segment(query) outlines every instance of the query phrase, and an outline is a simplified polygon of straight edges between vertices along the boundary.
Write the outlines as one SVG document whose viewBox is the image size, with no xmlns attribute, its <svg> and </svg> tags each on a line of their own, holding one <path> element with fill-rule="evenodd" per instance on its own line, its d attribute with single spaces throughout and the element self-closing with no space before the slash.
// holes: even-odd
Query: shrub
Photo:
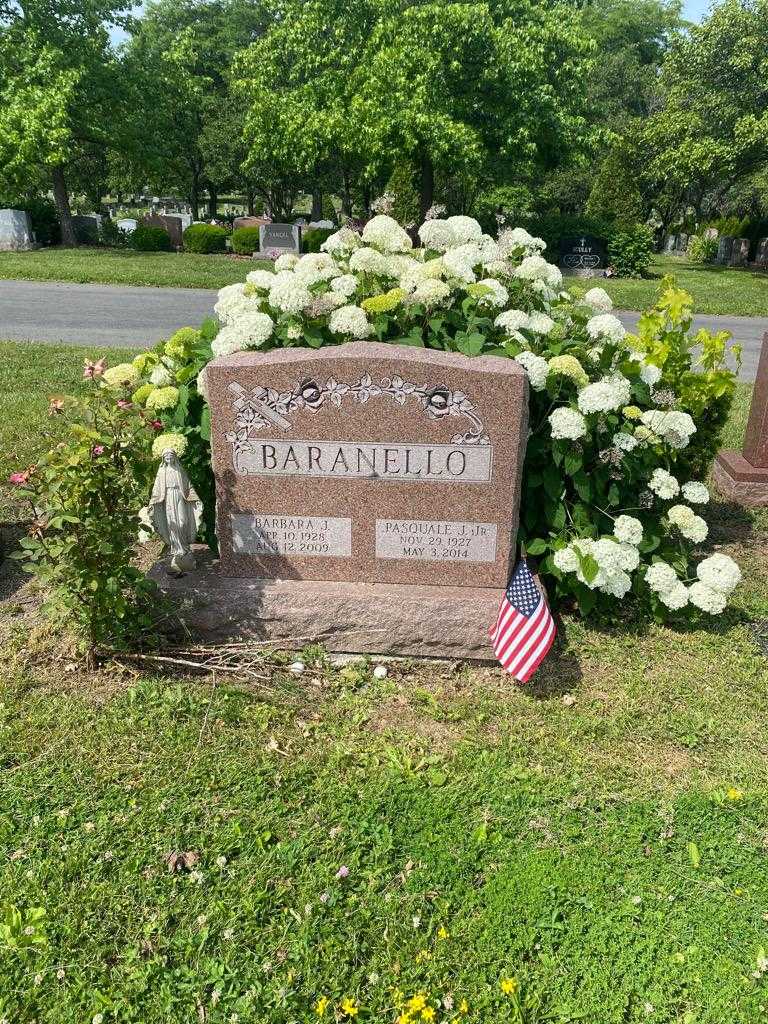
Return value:
<svg viewBox="0 0 768 1024">
<path fill-rule="evenodd" d="M 99 228 L 97 222 L 77 222 L 75 225 L 75 237 L 78 243 L 85 245 L 93 246 L 99 244 Z"/>
<path fill-rule="evenodd" d="M 621 277 L 641 277 L 650 265 L 653 257 L 654 243 L 652 231 L 644 225 L 637 224 L 632 227 L 614 233 L 609 242 L 608 249 L 611 263 L 617 275 Z"/>
<path fill-rule="evenodd" d="M 226 248 L 227 230 L 221 226 L 205 224 L 193 224 L 186 228 L 182 236 L 185 250 L 189 252 L 207 254 L 224 252 Z"/>
<path fill-rule="evenodd" d="M 243 227 L 235 230 L 232 234 L 232 248 L 235 253 L 242 255 L 249 255 L 260 250 L 260 229 L 257 227 Z"/>
<path fill-rule="evenodd" d="M 302 232 L 302 248 L 305 253 L 319 253 L 322 245 L 330 236 L 334 234 L 334 229 L 314 228 L 308 228 Z"/>
<path fill-rule="evenodd" d="M 663 619 L 683 611 L 721 612 L 740 572 L 725 555 L 695 565 L 695 551 L 707 535 L 707 525 L 695 510 L 710 498 L 700 482 L 718 445 L 735 386 L 735 375 L 724 366 L 726 334 L 691 333 L 691 298 L 666 280 L 656 308 L 640 319 L 637 339 L 630 339 L 602 289 L 592 288 L 579 300 L 562 291 L 561 271 L 540 257 L 540 243 L 523 230 L 505 231 L 497 242 L 480 235 L 480 225 L 466 217 L 427 222 L 420 230 L 426 249 L 413 253 L 407 233 L 388 216 L 371 219 L 361 235 L 343 228 L 324 243 L 326 252 L 282 259 L 279 284 L 271 271 L 252 270 L 245 284 L 222 288 L 215 308 L 221 327 L 210 346 L 212 355 L 301 344 L 315 348 L 364 337 L 474 355 L 489 354 L 517 359 L 530 378 L 530 430 L 524 470 L 520 538 L 529 554 L 540 557 L 539 569 L 553 603 L 575 602 L 584 614 L 610 611 L 629 594 Z M 168 351 L 161 360 L 178 385 L 205 397 L 203 341 L 181 346 L 182 355 Z M 208 418 L 186 399 L 171 412 L 170 427 L 205 442 Z M 154 388 L 172 383 L 148 364 L 136 367 Z M 199 471 L 210 467 L 201 453 Z"/>
<path fill-rule="evenodd" d="M 689 238 L 687 252 L 687 256 L 690 261 L 697 264 L 702 264 L 713 263 L 716 258 L 718 250 L 718 238 L 708 238 L 701 235 L 694 235 Z"/>
<path fill-rule="evenodd" d="M 164 228 L 139 223 L 134 231 L 130 234 L 128 242 L 129 246 L 138 251 L 148 252 L 165 251 L 172 251 L 170 235 Z"/>
<path fill-rule="evenodd" d="M 101 644 L 123 646 L 151 633 L 157 589 L 132 563 L 139 526 L 139 511 L 146 499 L 154 468 L 149 456 L 154 430 L 129 400 L 128 385 L 138 376 L 129 363 L 104 373 L 102 362 L 86 366 L 94 381 L 94 388 L 84 399 L 52 399 L 51 412 L 68 418 L 68 438 L 42 458 L 37 465 L 10 477 L 30 506 L 32 521 L 28 536 L 21 541 L 22 550 L 16 557 L 48 588 L 46 609 L 56 621 L 71 623 L 89 648 Z"/>
<path fill-rule="evenodd" d="M 61 241 L 61 234 L 57 211 L 54 203 L 46 197 L 37 197 L 27 201 L 20 207 L 28 213 L 37 243 L 43 246 L 56 245 Z"/>
</svg>

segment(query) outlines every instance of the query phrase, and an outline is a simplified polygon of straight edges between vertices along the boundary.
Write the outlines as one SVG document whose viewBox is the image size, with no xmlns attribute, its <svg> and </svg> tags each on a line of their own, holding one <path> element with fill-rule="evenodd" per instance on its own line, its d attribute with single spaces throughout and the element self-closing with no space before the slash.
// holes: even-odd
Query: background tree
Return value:
<svg viewBox="0 0 768 1024">
<path fill-rule="evenodd" d="M 136 145 L 132 113 L 127 105 L 126 74 L 110 43 L 108 26 L 131 27 L 130 4 L 119 0 L 0 0 L 0 181 L 21 188 L 43 181 L 52 189 L 60 222 L 62 243 L 76 245 L 71 215 L 68 179 L 79 163 L 102 157 L 110 148 L 128 152 Z"/>
</svg>

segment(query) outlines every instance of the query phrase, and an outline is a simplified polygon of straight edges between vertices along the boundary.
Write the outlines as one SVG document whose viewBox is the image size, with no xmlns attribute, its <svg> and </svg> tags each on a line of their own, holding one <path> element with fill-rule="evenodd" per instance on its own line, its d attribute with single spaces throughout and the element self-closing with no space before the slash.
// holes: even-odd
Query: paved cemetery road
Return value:
<svg viewBox="0 0 768 1024">
<path fill-rule="evenodd" d="M 149 347 L 181 326 L 195 325 L 212 313 L 216 292 L 207 290 L 115 286 L 2 280 L 0 284 L 0 339 L 115 347 Z M 762 337 L 768 330 L 768 319 L 731 316 L 697 316 L 694 325 L 714 330 L 728 330 L 744 348 L 743 380 L 754 380 Z M 623 311 L 620 316 L 629 329 L 635 326 L 639 314 Z"/>
</svg>

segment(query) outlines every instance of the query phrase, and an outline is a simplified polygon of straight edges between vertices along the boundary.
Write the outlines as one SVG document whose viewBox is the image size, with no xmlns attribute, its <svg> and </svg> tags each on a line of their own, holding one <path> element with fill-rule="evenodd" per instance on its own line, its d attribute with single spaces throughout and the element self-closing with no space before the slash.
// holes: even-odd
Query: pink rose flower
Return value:
<svg viewBox="0 0 768 1024">
<path fill-rule="evenodd" d="M 106 359 L 104 358 L 94 362 L 85 358 L 83 377 L 85 379 L 94 379 L 102 376 L 106 368 Z"/>
<path fill-rule="evenodd" d="M 92 449 L 92 455 L 97 456 L 102 455 L 106 450 L 104 445 L 95 445 Z"/>
</svg>

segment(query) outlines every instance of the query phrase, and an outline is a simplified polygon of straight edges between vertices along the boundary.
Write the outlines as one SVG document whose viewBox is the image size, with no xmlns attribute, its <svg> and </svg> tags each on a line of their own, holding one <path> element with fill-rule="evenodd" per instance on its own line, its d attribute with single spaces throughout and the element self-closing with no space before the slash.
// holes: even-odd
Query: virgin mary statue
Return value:
<svg viewBox="0 0 768 1024">
<path fill-rule="evenodd" d="M 149 517 L 155 530 L 164 539 L 170 554 L 169 572 L 177 574 L 192 571 L 195 567 L 195 560 L 191 547 L 195 541 L 202 516 L 203 506 L 175 452 L 169 448 L 164 453 L 155 479 L 149 505 Z"/>
</svg>

